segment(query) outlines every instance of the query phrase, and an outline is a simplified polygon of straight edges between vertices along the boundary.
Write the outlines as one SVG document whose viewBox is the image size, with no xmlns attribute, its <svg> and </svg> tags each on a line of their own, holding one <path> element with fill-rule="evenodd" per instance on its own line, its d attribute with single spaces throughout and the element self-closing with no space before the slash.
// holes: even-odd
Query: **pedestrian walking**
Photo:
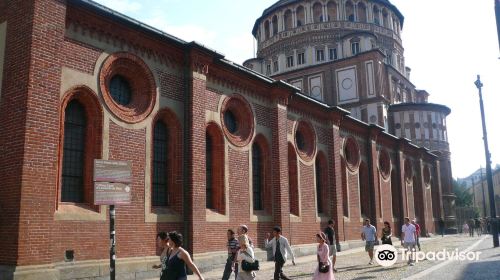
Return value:
<svg viewBox="0 0 500 280">
<path fill-rule="evenodd" d="M 419 251 L 421 250 L 420 241 L 419 243 L 420 231 L 420 226 L 417 222 L 415 217 L 412 221 L 412 224 L 415 226 L 416 230 L 416 246 L 417 246 Z"/>
<path fill-rule="evenodd" d="M 164 272 L 166 268 L 166 259 L 170 249 L 168 245 L 168 237 L 167 233 L 163 232 L 161 232 L 157 234 L 157 246 L 161 253 L 160 254 L 160 264 L 156 264 L 151 267 L 154 269 L 161 269 L 160 276 L 160 280 L 162 280 L 166 279 L 166 273 L 164 273 Z"/>
<path fill-rule="evenodd" d="M 467 223 L 465 221 L 462 227 L 462 230 L 463 234 L 468 235 L 469 233 L 469 227 Z"/>
<path fill-rule="evenodd" d="M 443 218 L 440 218 L 438 222 L 438 225 L 440 229 L 442 237 L 444 237 L 444 233 L 445 229 L 444 222 Z"/>
<path fill-rule="evenodd" d="M 321 232 L 316 235 L 316 239 L 318 243 L 317 252 L 318 267 L 316 269 L 313 276 L 313 280 L 334 280 L 333 267 L 332 263 L 329 257 L 329 249 L 327 237 L 325 233 Z"/>
<path fill-rule="evenodd" d="M 284 274 L 282 269 L 287 260 L 288 256 L 287 252 L 290 253 L 292 260 L 292 264 L 295 265 L 295 257 L 287 239 L 281 235 L 281 227 L 277 226 L 273 228 L 273 238 L 271 239 L 270 233 L 266 233 L 265 248 L 268 249 L 272 248 L 274 258 L 275 266 L 274 276 L 274 280 L 284 279 L 286 280 L 290 279 Z"/>
<path fill-rule="evenodd" d="M 367 264 L 372 265 L 373 263 L 373 252 L 375 244 L 377 239 L 376 228 L 370 223 L 370 219 L 365 219 L 364 224 L 361 235 L 362 240 L 366 242 L 365 247 L 365 251 L 369 253 L 368 254 L 370 258 L 370 262 Z"/>
<path fill-rule="evenodd" d="M 337 272 L 336 268 L 335 270 L 336 258 L 337 249 L 336 244 L 336 238 L 334 226 L 335 224 L 334 220 L 328 220 L 328 225 L 325 229 L 324 233 L 326 234 L 328 243 L 329 245 L 329 255 L 331 259 L 332 265 L 332 271 Z"/>
<path fill-rule="evenodd" d="M 405 223 L 402 227 L 402 234 L 401 241 L 402 245 L 407 251 L 408 261 L 408 265 L 413 266 L 415 261 L 413 256 L 415 251 L 416 239 L 416 229 L 414 225 L 410 223 L 410 219 L 407 217 L 404 219 Z"/>
<path fill-rule="evenodd" d="M 476 218 L 474 221 L 477 235 L 480 236 L 481 236 L 482 233 L 481 224 L 480 220 Z"/>
<path fill-rule="evenodd" d="M 390 225 L 388 221 L 385 221 L 384 224 L 384 228 L 382 229 L 382 233 L 381 238 L 382 244 L 386 244 L 393 245 L 391 237 L 392 237 L 392 230 Z"/>
<path fill-rule="evenodd" d="M 238 273 L 237 256 L 239 247 L 239 243 L 235 236 L 235 232 L 231 229 L 227 229 L 227 240 L 228 238 L 227 245 L 228 257 L 226 263 L 225 269 L 224 270 L 222 279 L 224 280 L 228 280 L 229 279 L 232 272 L 234 271 L 235 277 L 235 279 L 237 279 Z"/>
<path fill-rule="evenodd" d="M 243 224 L 238 227 L 237 230 L 238 237 L 242 235 L 245 235 L 249 241 L 249 245 L 254 248 L 252 239 L 248 236 L 248 226 L 247 226 Z"/>
<path fill-rule="evenodd" d="M 237 258 L 238 264 L 239 262 L 240 267 L 242 267 L 242 262 L 245 261 L 250 263 L 254 263 L 255 261 L 255 257 L 254 252 L 251 246 L 250 246 L 248 238 L 244 235 L 240 235 L 238 238 L 238 242 L 240 246 L 240 249 Z M 239 280 L 248 280 L 255 279 L 256 275 L 255 271 L 246 271 L 242 269 L 240 270 L 238 274 L 236 279 Z"/>
<path fill-rule="evenodd" d="M 166 276 L 165 280 L 187 280 L 186 265 L 198 276 L 199 280 L 203 280 L 203 277 L 196 266 L 193 262 L 189 254 L 185 249 L 181 247 L 183 239 L 182 234 L 175 231 L 168 233 L 168 245 L 171 250 L 166 259 Z"/>
<path fill-rule="evenodd" d="M 469 236 L 472 237 L 474 236 L 474 222 L 471 218 L 469 221 L 468 219 L 467 225 L 468 223 L 469 232 Z"/>
</svg>

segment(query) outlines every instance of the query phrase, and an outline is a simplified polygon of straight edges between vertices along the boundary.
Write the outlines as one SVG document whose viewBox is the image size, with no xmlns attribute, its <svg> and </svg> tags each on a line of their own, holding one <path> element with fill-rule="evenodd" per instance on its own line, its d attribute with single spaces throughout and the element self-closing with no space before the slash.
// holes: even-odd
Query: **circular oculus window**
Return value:
<svg viewBox="0 0 500 280">
<path fill-rule="evenodd" d="M 221 121 L 223 130 L 226 136 L 233 145 L 240 147 L 246 146 L 250 141 L 254 132 L 254 119 L 251 107 L 245 99 L 238 95 L 234 95 L 227 98 L 223 101 L 221 112 Z"/>
<path fill-rule="evenodd" d="M 99 85 L 104 102 L 109 109 L 115 116 L 124 121 L 130 123 L 136 123 L 142 121 L 151 113 L 156 101 L 156 87 L 154 78 L 148 66 L 138 57 L 129 53 L 120 52 L 110 55 L 104 62 L 101 68 L 99 78 Z"/>
<path fill-rule="evenodd" d="M 316 149 L 316 139 L 315 132 L 311 124 L 307 121 L 299 120 L 296 126 L 295 133 L 295 144 L 297 151 L 299 155 L 303 160 L 308 161 L 312 160 Z"/>
<path fill-rule="evenodd" d="M 355 171 L 359 168 L 360 160 L 360 154 L 359 147 L 356 140 L 354 138 L 350 137 L 345 140 L 344 149 L 344 156 L 346 164 L 349 170 L 354 171 Z"/>
<path fill-rule="evenodd" d="M 378 160 L 379 168 L 381 175 L 384 179 L 388 179 L 390 175 L 391 171 L 391 162 L 389 154 L 386 150 L 380 150 Z"/>
</svg>

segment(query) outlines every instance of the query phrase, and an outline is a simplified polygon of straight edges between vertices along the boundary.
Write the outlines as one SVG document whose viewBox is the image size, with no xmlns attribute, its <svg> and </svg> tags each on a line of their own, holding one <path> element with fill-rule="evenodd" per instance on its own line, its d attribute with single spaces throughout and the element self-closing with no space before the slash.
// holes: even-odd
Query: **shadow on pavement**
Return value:
<svg viewBox="0 0 500 280">
<path fill-rule="evenodd" d="M 490 261 L 486 262 L 478 262 L 472 263 L 467 265 L 463 272 L 461 279 L 473 280 L 474 279 L 500 279 L 500 270 L 498 269 L 499 261 Z"/>
</svg>

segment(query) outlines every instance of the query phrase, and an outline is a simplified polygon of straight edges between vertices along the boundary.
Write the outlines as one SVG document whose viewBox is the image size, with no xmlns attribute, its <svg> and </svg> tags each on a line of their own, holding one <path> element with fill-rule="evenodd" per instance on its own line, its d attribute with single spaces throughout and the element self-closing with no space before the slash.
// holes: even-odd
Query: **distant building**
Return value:
<svg viewBox="0 0 500 280">
<path fill-rule="evenodd" d="M 486 217 L 490 216 L 490 208 L 488 186 L 486 176 L 486 172 L 484 168 L 483 178 L 479 177 L 479 180 L 468 180 L 464 182 L 475 182 L 469 186 L 468 192 L 473 194 L 473 206 L 478 208 L 481 217 Z M 495 201 L 497 217 L 500 215 L 500 169 L 498 164 L 496 169 L 493 173 L 493 185 Z M 476 171 L 471 175 L 466 178 L 474 178 Z"/>
</svg>

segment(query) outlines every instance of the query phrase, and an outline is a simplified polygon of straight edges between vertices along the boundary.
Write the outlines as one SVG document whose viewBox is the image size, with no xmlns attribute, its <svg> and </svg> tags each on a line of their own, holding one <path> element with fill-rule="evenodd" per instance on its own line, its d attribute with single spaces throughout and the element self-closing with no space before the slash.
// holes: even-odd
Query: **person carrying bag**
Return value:
<svg viewBox="0 0 500 280">
<path fill-rule="evenodd" d="M 251 280 L 255 279 L 256 275 L 255 270 L 259 270 L 259 262 L 255 258 L 254 252 L 249 243 L 248 238 L 244 235 L 238 236 L 238 241 L 240 245 L 240 248 L 237 259 L 241 266 L 242 270 L 238 272 L 237 280 Z"/>
</svg>

